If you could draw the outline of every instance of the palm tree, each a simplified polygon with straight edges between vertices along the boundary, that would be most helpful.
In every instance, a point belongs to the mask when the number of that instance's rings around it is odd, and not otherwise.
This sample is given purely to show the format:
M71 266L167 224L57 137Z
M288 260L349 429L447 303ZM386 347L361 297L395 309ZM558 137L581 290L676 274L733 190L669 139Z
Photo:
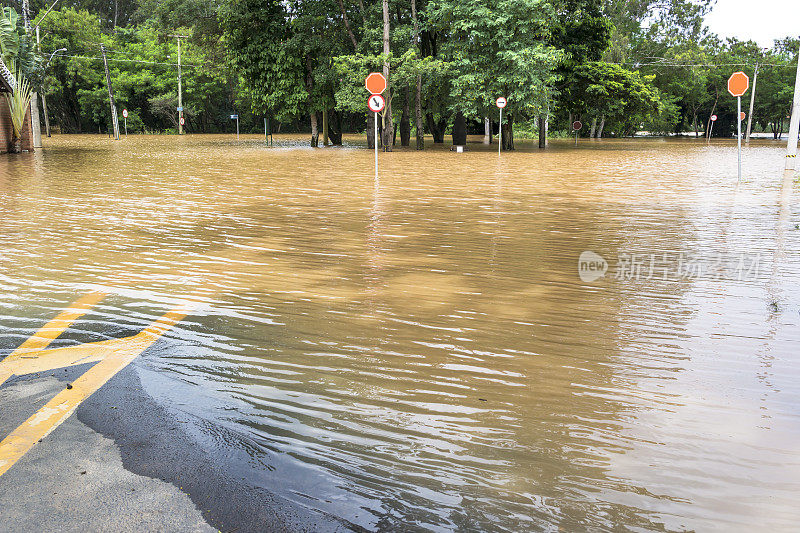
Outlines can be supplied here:
M24 126L26 116L31 100L31 89L27 78L22 75L21 69L14 69L12 63L12 73L14 73L14 81L13 92L5 94L9 107L12 123L13 134L11 143L9 147L9 152L13 153L17 153L21 152L22 131Z

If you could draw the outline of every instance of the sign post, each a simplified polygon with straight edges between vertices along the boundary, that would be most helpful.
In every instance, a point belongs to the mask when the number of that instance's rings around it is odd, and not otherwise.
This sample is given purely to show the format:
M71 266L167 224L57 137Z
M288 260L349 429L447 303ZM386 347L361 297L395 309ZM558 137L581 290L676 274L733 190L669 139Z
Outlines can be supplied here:
M496 101L496 105L500 111L499 119L498 138L498 155L502 154L501 153L502 147L502 113L503 109L507 104L507 99L504 97L499 97Z
M796 82L793 99L792 110L787 147L785 170L791 171L796 169L797 165L796 163L798 146L798 137L800 130L800 63L799 61L796 76Z
M231 114L230 117L233 121L235 118L236 122L236 126L237 142L239 139L239 118L238 114Z
M578 133L581 128L582 130L582 123L577 120L572 123L573 132L574 130L575 134L575 146L577 146L578 142Z
M741 182L741 170L742 166L741 159L741 127L742 123L741 98L749 88L749 77L743 72L739 71L732 74L728 81L728 90L731 95L737 97L737 133L738 155L738 181Z
M379 94L371 94L368 100L368 108L374 113L375 121L375 177L378 178L378 115L385 107L386 103L384 97Z
M375 178L378 179L378 146L379 138L378 115L385 107L386 103L384 97L380 94L385 91L387 87L387 82L385 77L380 73L373 72L368 75L365 80L365 87L370 93L368 100L368 108L374 113L375 121L375 137L374 141L375 161Z
M125 135L127 138L127 119L128 113L127 109L123 109L122 115L123 113L124 123Z

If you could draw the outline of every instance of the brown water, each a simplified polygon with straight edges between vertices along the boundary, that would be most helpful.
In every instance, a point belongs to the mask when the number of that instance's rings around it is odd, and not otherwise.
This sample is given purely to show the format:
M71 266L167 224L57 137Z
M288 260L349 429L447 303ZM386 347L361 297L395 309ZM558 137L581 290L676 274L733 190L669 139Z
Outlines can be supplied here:
M791 530L800 522L800 220L796 184L782 185L780 144L758 143L744 153L745 179L737 189L735 144L655 140L556 142L543 154L530 147L502 155L475 143L467 153L398 151L381 156L381 178L374 181L371 152L358 147L308 149L286 136L268 149L257 136L131 137L117 143L100 136L54 137L40 153L0 158L0 320L5 354L60 309L90 288L112 288L113 295L65 336L64 343L125 335L158 316L170 303L203 289L208 304L135 362L148 391L176 410L208 421L202 441L237 458L237 474L312 508L323 509L370 529L497 530ZM608 260L606 277L582 282L577 259L588 250ZM627 269L626 255L644 261L639 271Z

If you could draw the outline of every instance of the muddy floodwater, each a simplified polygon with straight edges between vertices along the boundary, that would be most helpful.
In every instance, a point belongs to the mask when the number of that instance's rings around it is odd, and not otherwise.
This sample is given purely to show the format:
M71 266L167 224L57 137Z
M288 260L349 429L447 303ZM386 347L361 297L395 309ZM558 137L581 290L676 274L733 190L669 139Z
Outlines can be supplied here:
M793 530L800 519L800 189L782 178L784 144L756 140L744 153L744 180L737 188L735 142L655 139L554 141L544 153L523 142L515 154L474 143L461 155L442 148L381 154L380 179L373 178L373 155L353 137L337 148L308 149L299 137L280 136L271 149L257 136L131 136L116 143L103 136L54 136L39 153L0 157L0 320L3 356L78 296L99 288L114 292L53 346L131 335L179 301L199 295L204 307L180 323L133 364L147 392L181 416L203 421L194 439L229 462L232 474L311 509L320 509L370 530L504 531L655 530Z

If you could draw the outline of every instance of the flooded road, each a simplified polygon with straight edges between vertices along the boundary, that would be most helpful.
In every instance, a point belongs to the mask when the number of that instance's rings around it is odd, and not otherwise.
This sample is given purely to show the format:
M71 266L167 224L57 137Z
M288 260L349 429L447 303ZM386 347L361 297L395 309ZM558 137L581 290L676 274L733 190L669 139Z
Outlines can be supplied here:
M50 139L42 152L0 159L0 356L8 354L53 314L90 289L114 292L54 344L60 346L129 335L161 315L164 306L199 293L207 304L173 329L134 363L147 392L177 413L204 421L194 439L228 461L232 474L310 508L323 510L371 530L510 531L539 530L790 530L800 521L800 219L797 184L782 185L783 150L779 144L755 143L744 151L744 180L737 189L735 144L677 140L561 141L543 153L524 145L519 152L502 154L476 143L463 155L440 149L381 154L381 178L373 180L372 153L355 145L313 150L286 136L267 149L257 136L130 137L115 144L104 136L63 136Z

